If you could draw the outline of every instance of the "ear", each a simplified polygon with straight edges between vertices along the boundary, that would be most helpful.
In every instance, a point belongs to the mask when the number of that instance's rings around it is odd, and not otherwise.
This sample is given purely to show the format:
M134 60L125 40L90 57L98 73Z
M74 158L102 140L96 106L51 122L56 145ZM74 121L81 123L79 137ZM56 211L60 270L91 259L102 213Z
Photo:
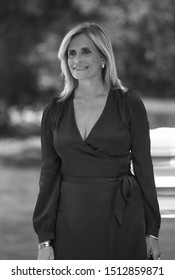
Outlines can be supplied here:
M101 65L102 69L105 67L106 61L104 57L101 59Z
M104 63L106 62L106 60L104 56L101 56L101 62Z

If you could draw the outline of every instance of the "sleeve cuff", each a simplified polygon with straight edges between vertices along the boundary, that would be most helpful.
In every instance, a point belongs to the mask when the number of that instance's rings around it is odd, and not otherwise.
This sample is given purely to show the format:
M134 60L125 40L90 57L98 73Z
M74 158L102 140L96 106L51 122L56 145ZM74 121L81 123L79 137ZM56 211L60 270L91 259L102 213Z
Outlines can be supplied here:
M53 240L54 238L54 234L50 232L49 234L49 232L47 233L38 234L38 237L39 243L50 240Z
M156 237L159 237L159 229L151 228L146 228L146 235L152 235Z

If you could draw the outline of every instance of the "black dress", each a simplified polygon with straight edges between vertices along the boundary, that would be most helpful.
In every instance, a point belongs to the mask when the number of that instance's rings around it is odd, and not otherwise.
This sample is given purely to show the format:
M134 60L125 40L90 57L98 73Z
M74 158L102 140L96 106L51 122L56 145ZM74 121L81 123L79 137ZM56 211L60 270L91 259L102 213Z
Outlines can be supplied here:
M39 241L52 240L56 259L69 260L84 259L147 259L146 252L145 234L151 234L157 236L160 225L160 216L155 185L150 150L149 126L145 108L139 96L134 92L130 91L124 92L120 89L109 91L105 106L102 113L84 142L76 124L73 102L74 92L64 101L60 102L58 98L54 99L44 110L41 129L42 153L42 166L40 178L40 190L33 217L34 228L39 237ZM131 174L131 159L133 163L133 171Z

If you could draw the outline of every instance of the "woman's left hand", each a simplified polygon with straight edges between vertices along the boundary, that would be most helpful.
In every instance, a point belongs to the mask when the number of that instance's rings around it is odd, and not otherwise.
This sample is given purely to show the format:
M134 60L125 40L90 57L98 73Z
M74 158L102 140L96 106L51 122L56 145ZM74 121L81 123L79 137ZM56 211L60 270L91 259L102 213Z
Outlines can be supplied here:
M147 255L149 259L149 254L152 253L153 255L153 259L155 260L159 260L160 258L161 253L160 250L159 241L154 238L150 236L146 236L147 253Z

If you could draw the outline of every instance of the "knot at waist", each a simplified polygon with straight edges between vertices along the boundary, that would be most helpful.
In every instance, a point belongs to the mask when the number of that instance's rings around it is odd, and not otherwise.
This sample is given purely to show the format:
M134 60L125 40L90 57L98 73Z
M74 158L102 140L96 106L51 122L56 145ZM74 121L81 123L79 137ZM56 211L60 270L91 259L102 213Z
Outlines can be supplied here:
M125 175L121 177L116 179L116 189L114 201L114 214L119 224L122 225L126 206L129 202L133 200L134 196L133 183L130 175Z
M119 224L122 225L126 207L128 203L132 201L134 197L134 192L133 185L132 174L128 175L123 175L120 177L107 177L109 178L101 177L83 177L63 176L63 181L73 184L93 184L92 186L95 192L98 190L100 192L101 188L103 189L101 185L101 184L106 183L113 183L115 188L113 194L114 196L112 200L113 202L113 207L114 215ZM74 190L73 186L66 191L70 192ZM84 191L84 187L80 188L79 187L79 191ZM98 199L98 195L97 194L96 199ZM97 189L95 186L97 183ZM86 195L87 193L87 188L86 190Z

